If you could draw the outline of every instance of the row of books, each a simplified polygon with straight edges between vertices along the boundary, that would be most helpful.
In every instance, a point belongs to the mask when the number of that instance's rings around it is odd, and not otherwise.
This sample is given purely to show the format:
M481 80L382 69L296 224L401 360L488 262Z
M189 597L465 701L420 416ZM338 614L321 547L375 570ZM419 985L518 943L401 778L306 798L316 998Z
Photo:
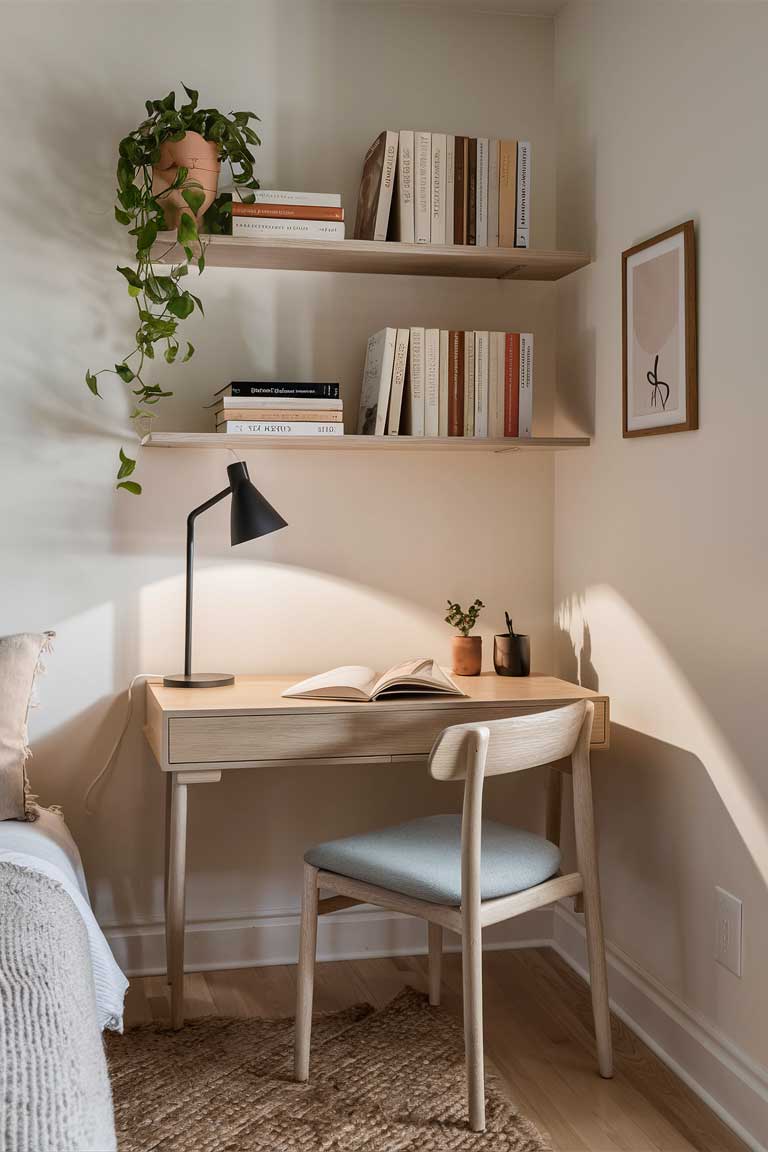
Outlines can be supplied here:
M341 195L336 193L301 192L259 189L255 191L253 202L245 203L233 198L232 211L232 235L265 238L289 238L313 240L343 240L345 236L344 211L341 205Z
M530 232L531 145L528 141L469 137L443 133L404 130L382 132L370 146L364 161L354 234L356 239L381 241L390 240L420 244L454 244L496 247L529 247Z
M339 396L339 383L263 382L233 381L215 394L213 407L217 432L225 434L283 436L340 436L344 434L343 403Z
M365 435L457 436L503 438L532 436L533 405L533 335L529 333L447 330L420 327L402 328L387 327L369 337L362 383L357 433Z

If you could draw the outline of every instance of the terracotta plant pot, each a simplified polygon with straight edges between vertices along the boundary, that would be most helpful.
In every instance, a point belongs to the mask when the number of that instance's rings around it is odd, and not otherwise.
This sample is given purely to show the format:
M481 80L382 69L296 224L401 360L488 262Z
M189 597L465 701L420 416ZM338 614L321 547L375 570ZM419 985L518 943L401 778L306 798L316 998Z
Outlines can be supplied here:
M482 657L482 638L478 636L455 636L452 641L452 670L456 675L469 676L479 675L481 671Z
M161 145L159 162L153 166L152 194L158 196L172 185L180 167L188 169L188 181L193 181L200 185L205 195L205 199L195 218L198 223L215 198L217 192L220 167L219 150L216 142L205 140L203 136L194 132L187 132L180 141L165 140ZM168 229L176 229L181 215L184 210L191 214L191 210L184 200L180 188L160 197Z

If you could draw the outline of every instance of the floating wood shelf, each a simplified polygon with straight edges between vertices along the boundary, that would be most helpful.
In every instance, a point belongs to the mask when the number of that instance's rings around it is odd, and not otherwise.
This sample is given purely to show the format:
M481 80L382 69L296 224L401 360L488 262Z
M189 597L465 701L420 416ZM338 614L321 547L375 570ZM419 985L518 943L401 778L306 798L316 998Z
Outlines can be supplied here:
M199 433L157 433L146 435L141 441L142 447L161 448L264 450L312 450L335 451L365 450L397 452L401 451L418 452L428 451L505 453L521 450L555 451L590 446L589 437L544 437L496 439L451 437L429 438L401 436L361 436L355 435L316 437L257 436L245 434Z
M309 241L301 239L268 239L245 237L207 236L206 260L208 265L218 267L457 277L546 281L557 280L589 264L591 258L585 253L450 245L446 246L351 240L337 241ZM161 233L152 250L153 260L162 263L177 263L185 258L176 242L174 233Z

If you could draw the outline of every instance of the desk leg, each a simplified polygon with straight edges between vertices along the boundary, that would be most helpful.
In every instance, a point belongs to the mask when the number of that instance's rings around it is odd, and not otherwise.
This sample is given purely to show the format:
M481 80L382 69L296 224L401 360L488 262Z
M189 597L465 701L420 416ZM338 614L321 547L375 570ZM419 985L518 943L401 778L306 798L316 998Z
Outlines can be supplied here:
M168 923L169 882L170 860L170 839L173 777L169 771L165 776L165 804L164 817L165 821L164 844L163 906L165 923ZM170 983L170 967L167 958L167 982Z
M171 1022L174 1029L182 1028L184 1020L184 941L187 803L187 784L179 782L179 773L173 772L170 786L170 812L167 913L166 918L166 946L168 975L171 988Z

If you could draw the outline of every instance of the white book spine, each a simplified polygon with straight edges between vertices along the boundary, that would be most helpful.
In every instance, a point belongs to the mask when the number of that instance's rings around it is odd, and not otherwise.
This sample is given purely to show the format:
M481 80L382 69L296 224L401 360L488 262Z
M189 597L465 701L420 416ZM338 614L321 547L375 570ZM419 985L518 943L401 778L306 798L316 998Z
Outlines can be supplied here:
M445 202L446 198L446 135L442 133L433 133L431 137L431 214L430 237L431 243L435 244L444 245L446 240Z
M455 138L454 134L447 134L446 139L446 181L445 204L445 243L449 244L453 243L454 229L455 163Z
M369 434L382 435L385 431L394 360L396 328L384 328L370 337L367 344L366 358L363 376L357 430L357 434Z
M493 438L504 438L504 381L505 359L505 334L501 332L490 332L489 337L489 436Z
M395 349L387 426L388 435L395 436L399 434L403 395L405 380L410 329L406 328L398 328L396 334Z
M278 436L339 436L344 434L344 427L341 422L331 423L308 421L299 421L277 422L263 421L255 422L239 420L224 421L217 428L217 433Z
M428 328L425 332L425 437L437 437L439 433L439 346L440 334L438 329Z
M431 231L431 132L415 132L414 137L414 214L415 244L430 244Z
M385 241L387 236L395 176L397 159L399 136L398 132L387 131L386 136L384 157L374 230L374 241Z
M343 240L345 235L345 226L343 222L294 220L283 218L233 217L232 222L232 237L249 236L258 238L324 240Z
M448 330L441 330L439 340L439 371L438 394L438 435L442 437L448 437L448 390L449 336Z
M341 207L341 195L336 193L321 193L284 190L257 189L252 192L248 190L253 197L252 202L258 204L286 204L319 207ZM232 195L238 195L234 191Z
M410 329L410 342L408 358L408 380L406 398L406 426L410 435L424 437L425 423L425 328L415 327Z
M219 403L224 411L228 409L253 410L286 410L291 408L308 411L343 411L343 400L308 398L275 395L270 397L221 397Z
M464 380L464 426L463 433L465 437L474 437L474 401L475 383L474 360L474 331L465 331Z
M489 332L475 331L475 394L474 417L474 436L479 437L488 437L489 377Z
M532 437L533 408L533 333L520 333L520 340L519 403L519 437Z
M516 218L515 237L515 247L529 248L530 226L531 157L531 146L529 141L518 141L517 148Z
M488 183L488 217L487 242L489 247L499 247L499 139L490 139L489 144Z
M399 134L399 146L397 164L397 217L396 240L406 243L414 243L414 133L410 130L402 130Z
M476 246L488 246L488 186L489 164L489 138L477 138L476 205Z

